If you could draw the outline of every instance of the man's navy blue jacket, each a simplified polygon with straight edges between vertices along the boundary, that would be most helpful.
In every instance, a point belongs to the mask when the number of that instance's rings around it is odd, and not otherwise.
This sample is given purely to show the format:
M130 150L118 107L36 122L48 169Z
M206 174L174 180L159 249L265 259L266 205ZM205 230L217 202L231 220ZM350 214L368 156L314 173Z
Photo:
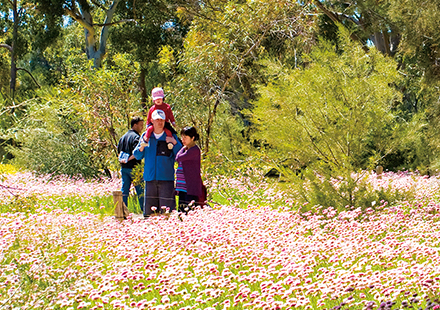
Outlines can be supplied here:
M123 135L119 141L118 146L118 155L122 151L129 154L130 156L133 155L134 150L138 144L139 142L140 136L135 130L131 129L127 132L127 133ZM129 168L131 169L141 162L141 160L133 159L124 164L122 162L120 167L125 168Z

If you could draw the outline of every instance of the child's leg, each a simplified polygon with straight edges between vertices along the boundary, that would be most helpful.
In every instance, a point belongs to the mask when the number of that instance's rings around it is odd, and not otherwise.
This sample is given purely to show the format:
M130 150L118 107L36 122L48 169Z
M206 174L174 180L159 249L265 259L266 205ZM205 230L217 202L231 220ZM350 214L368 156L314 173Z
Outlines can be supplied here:
M170 130L165 128L164 129L164 130L166 134L167 137L172 137L172 134Z
M176 131L169 122L165 122L164 131L165 131L167 136L172 136L172 134L174 134L177 136L177 132ZM181 144L182 142L181 140L178 136L177 139ZM168 134L169 133L167 131L168 129L171 134Z
M174 129L170 123L171 122L165 122L164 130L165 128L165 130L169 130L172 134L177 134L176 130Z
M148 142L150 138L152 133L153 133L154 129L152 125L149 125L146 130L146 134L144 135L144 139L147 143Z

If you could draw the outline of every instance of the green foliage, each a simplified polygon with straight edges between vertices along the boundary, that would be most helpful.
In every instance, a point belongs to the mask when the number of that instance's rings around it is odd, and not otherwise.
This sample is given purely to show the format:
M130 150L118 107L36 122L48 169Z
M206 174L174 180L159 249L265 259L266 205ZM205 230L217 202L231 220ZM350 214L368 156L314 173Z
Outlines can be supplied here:
M111 29L112 48L119 52L129 53L134 56L136 60L144 66L156 59L162 45L167 44L172 44L171 38L176 37L182 39L178 22L174 16L175 12L172 5L167 5L166 1L156 1L152 2L147 1L137 3L127 2L123 2L118 5L116 13L123 19L137 19L136 23L132 22L120 24ZM168 22L168 27L163 25Z
M170 88L169 96L167 98L167 103L171 104L179 129L188 126L195 126L200 134L199 145L204 151L208 140L211 146L209 151L215 154L219 152L234 159L244 154L248 154L250 151L249 143L245 134L246 129L244 125L243 120L240 116L232 112L230 106L225 104L219 106L217 115L211 129L209 139L207 131L207 120L212 112L212 104L207 106L203 104L203 100L198 93L194 93L188 84L184 85L180 84ZM185 83L182 79L177 82Z
M92 149L92 160L99 163L101 167L111 168L115 163L114 159L117 154L117 144L120 136L126 132L130 127L130 120L133 115L140 114L141 108L139 96L136 90L136 78L138 66L131 58L125 55L116 55L113 59L115 64L111 67L100 70L84 70L74 73L71 77L69 83L66 87L71 90L76 99L75 102L75 107L82 116L83 120L88 131L89 144Z
M402 41L400 47L403 55L415 56L413 64L425 72L425 78L428 83L433 79L436 81L440 80L440 65L438 62L438 55L440 51L440 35L438 30L440 17L440 0L424 2L422 6L420 1L412 0L408 1L396 0L389 1L389 9L386 11L393 23L399 26L402 33Z
M118 139L127 129L130 116L144 112L140 100L145 100L150 89L155 86L164 86L168 103L172 105L179 128L188 125L196 126L201 134L200 144L205 152L221 153L233 160L250 154L249 132L256 130L256 145L270 144L272 156L280 166L299 169L322 162L355 171L373 167L378 163L388 169L411 169L431 173L440 167L438 156L439 119L438 0L420 6L417 1L367 1L347 4L343 1L319 1L326 9L336 14L345 28L353 31L364 44L372 42L382 53L394 57L397 63L379 56L375 49L365 55L361 49L348 46L346 36L337 37L341 31L316 2L215 0L203 5L196 1L119 2L113 18L108 42L105 46L106 59L102 70L91 71L84 52L84 21L77 18L87 11L94 17L88 53L99 47L99 32L105 17L104 7L109 8L112 2L49 0L19 1L18 5L20 15L16 46L17 66L30 71L43 90L35 91L38 87L31 76L23 70L18 71L17 90L13 101L8 95L10 71L10 54L7 48L0 48L0 156L11 157L4 151L4 145L12 146L18 163L41 172L94 175L118 168L114 150ZM272 137L266 139L264 127L254 117L255 127L249 128L250 121L243 113L259 95L263 107L259 113L270 115L269 110L286 115L287 121L283 120L271 129ZM10 1L0 0L0 43L11 44L13 24ZM266 109L270 102L284 106L285 97L288 109ZM321 43L314 48L320 36L335 44ZM257 84L268 85L256 93ZM291 143L292 132L296 135L297 143ZM397 77L395 66L400 70L401 78ZM401 92L403 98L398 98L395 88ZM264 123L271 121L263 115ZM118 23L120 19L132 21ZM272 90L270 85L280 85Z
M227 156L223 154L210 152L202 162L203 178L205 184L208 190L208 199L212 204L229 205L245 209L250 206L265 207L276 209L293 210L297 210L297 201L298 196L296 191L292 191L292 187L282 188L276 180L270 180L263 175L271 168L270 159L266 158L264 154L256 153L240 160L232 160Z
M40 99L30 100L27 117L20 119L15 128L9 130L9 136L20 143L20 147L10 147L10 150L15 157L14 161L22 166L40 173L49 173L73 175L77 174L89 177L99 173L98 166L90 160L91 150L87 142L87 131L82 117L75 108L70 92L60 92L55 89L40 92Z
M234 1L215 1L206 6L202 6L187 4L180 9L180 17L183 21L186 16L191 19L191 27L185 38L183 54L177 59L174 54L170 55L168 47L162 54L161 63L167 73L174 72L179 73L171 85L177 109L193 112L188 118L200 129L203 135L204 150L208 152L218 114L229 109L219 109L223 105L228 105L232 114L236 116L253 96L252 84L260 78L259 67L255 62L257 58L269 52L280 57L281 46L291 46L286 41L294 41L298 34L304 34L306 38L310 32L306 25L309 20L313 18L306 14L301 20L294 17L302 14L303 7L298 3L282 1L254 1L250 2ZM179 66L169 63L175 59ZM275 52L280 47L279 53Z
M360 190L359 185L360 180L352 177L352 172L361 169L371 169L382 160L385 156L399 145L401 139L393 131L396 125L396 121L391 109L394 102L400 99L400 94L393 86L399 79L394 61L384 57L376 49L366 54L360 46L349 41L346 34L339 39L343 44L338 54L332 45L324 41L312 50L308 58L309 64L303 69L289 70L267 61L269 79L269 83L258 88L260 99L256 101L253 113L253 120L257 127L257 138L267 142L274 150L279 164L286 165L293 169L302 169L307 166L312 173L304 174L304 179L299 179L303 186L310 181L312 187L328 187L324 191L327 200L338 198L332 197L336 191L341 199L330 203L355 205L359 202L353 193ZM337 187L331 182L339 178L344 186Z
M415 189L399 190L392 188L391 184L386 187L375 188L369 179L370 172L364 171L360 171L356 173L351 173L345 170L328 172L324 177L315 173L310 169L305 169L302 174L302 178L295 176L293 178L296 189L301 196L303 201L307 203L301 207L302 212L315 211L315 206L319 206L324 208L331 207L335 208L338 212L350 210L353 207L360 208L363 212L367 209L375 206L384 201L391 204L401 201L411 201L414 197L415 193ZM328 177L331 175L338 176L337 178Z
M130 126L130 120L141 108L135 83L137 65L128 58L122 55L116 55L113 59L115 66L96 70L84 69L88 66L76 57L67 58L70 70L66 73L69 77L64 87L43 89L38 93L39 97L28 102L28 111L26 117L19 119L15 128L9 130L9 137L20 143L19 147L12 148L12 152L16 157L15 161L26 167L42 173L49 173L73 175L80 174L86 177L91 177L120 168L117 159L117 145L119 138Z
M38 207L38 197L35 195L32 196L23 198L18 196L17 196L11 201L5 204L4 203L0 203L0 213L15 212L17 212L27 214L35 214Z
M60 209L76 214L78 213L87 212L104 216L113 216L115 213L115 207L112 196L100 197L87 197L87 198L79 196L63 196L41 197L33 194L32 196L24 197L17 196L6 203L2 202L0 204L0 213L15 212L23 213L27 215L36 214L38 210L44 210L48 212L55 210ZM140 214L141 212L137 197L133 196L129 196L128 203L128 208L130 213Z

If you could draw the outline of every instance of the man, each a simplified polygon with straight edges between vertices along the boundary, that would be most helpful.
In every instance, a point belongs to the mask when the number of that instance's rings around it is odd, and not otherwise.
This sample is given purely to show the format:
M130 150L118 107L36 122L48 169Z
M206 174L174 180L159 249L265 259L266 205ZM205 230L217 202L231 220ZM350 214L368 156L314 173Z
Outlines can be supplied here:
M139 142L140 137L140 133L142 133L144 126L144 121L139 117L133 117L131 121L131 129L119 139L118 148L119 160L121 164L122 186L121 190L123 197L123 201L127 207L128 205L128 198L130 190L131 185L133 181L132 173L133 169L137 165L141 163L141 161L136 159L133 152ZM144 206L144 196L141 184L134 187L138 197L140 207L143 212ZM122 155L126 155L128 159L121 156L121 152L123 152Z
M165 212L165 208L171 212L176 209L175 204L174 173L174 168L175 156L182 146L174 133L172 137L166 136L164 130L166 115L162 110L155 110L151 115L152 120L153 132L147 144L141 137L140 142L134 151L134 155L137 160L144 158L144 179L146 183L145 190L145 198L144 217L147 217L156 212ZM170 150L166 144L171 143L173 146Z

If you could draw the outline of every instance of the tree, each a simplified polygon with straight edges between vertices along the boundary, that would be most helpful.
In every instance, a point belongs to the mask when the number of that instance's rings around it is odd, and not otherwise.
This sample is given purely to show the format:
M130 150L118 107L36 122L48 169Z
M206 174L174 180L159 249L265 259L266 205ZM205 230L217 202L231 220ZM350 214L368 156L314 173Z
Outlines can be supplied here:
M342 48L339 52L328 42L320 42L308 56L308 66L303 69L288 70L271 63L269 69L270 83L258 87L259 98L252 113L258 136L276 150L275 159L280 165L288 165L293 169L303 169L307 170L305 183L310 182L307 188L314 185L332 190L323 200L318 194L313 203L323 204L339 196L338 204L354 206L362 199L356 192L362 179L362 174L353 175L353 172L372 168L399 145L399 138L392 133L397 124L391 107L401 98L394 86L399 79L395 62L381 55L377 50L373 49L367 54L358 43L349 42L348 35L341 38Z
M128 1L120 4L116 12L118 16L125 19L136 20L136 23L131 23L120 25L113 27L111 33L113 45L113 51L121 53L127 53L133 55L141 67L139 74L139 90L141 94L141 100L145 110L147 110L147 90L150 90L159 84L163 84L165 81L159 71L156 60L162 47L166 45L173 47L177 51L181 49L184 35L186 30L180 23L176 16L175 5L169 1L155 1L133 2Z
M62 0L53 1L51 0L35 0L37 4L37 9L47 14L53 14L61 17L64 15L69 17L80 24L84 28L85 40L85 51L88 59L93 60L94 68L100 68L102 65L102 61L106 54L110 27L119 23L134 22L134 20L123 20L113 21L116 9L121 0L105 0L99 1L77 0L72 1ZM100 18L104 20L100 23L94 22ZM97 38L99 31L99 39Z
M313 3L326 17L338 26L343 26L350 31L350 38L362 44L365 51L368 51L368 41L374 44L376 49L389 56L394 56L397 52L401 37L400 29L394 24L387 14L389 9L389 2L385 1L380 3L376 1L349 2L336 0L324 1L314 0ZM329 27L327 24L322 31ZM337 38L335 33L333 39Z
M119 138L130 126L131 117L140 113L139 97L135 87L138 65L125 55L115 55L113 60L114 66L105 65L99 70L91 70L87 68L88 63L77 56L66 59L69 68L67 74L68 78L61 86L42 89L36 98L28 102L28 112L26 116L18 119L14 127L9 130L10 136L14 136L21 145L11 149L16 157L16 161L25 166L41 173L68 174L72 175L79 174L90 177L105 173L110 177L110 171L114 171L120 165L117 161L117 143Z
M12 99L15 95L17 80L17 73L20 69L30 75L36 85L40 88L40 85L28 69L17 66L17 60L24 56L28 51L28 47L32 45L34 49L44 49L55 39L58 34L60 26L56 17L52 15L46 15L33 11L34 7L31 1L21 0L5 0L0 2L0 13L4 18L2 28L6 30L4 34L0 38L0 48L4 48L8 51L10 60L10 81L9 88Z
M171 89L173 101L176 105L176 109L181 109L186 111L193 110L202 115L203 121L198 122L203 133L205 154L209 151L213 127L221 103L229 103L232 110L239 111L245 102L253 97L252 84L260 78L258 65L254 61L267 54L277 42L293 41L303 35L307 42L309 27L313 18L303 6L295 2L279 0L280 1L254 1L250 2L234 1L211 1L203 5L197 2L180 6L179 11L182 19L191 20L191 26L184 43L184 51L181 57L177 58L178 66L174 69L179 73Z

